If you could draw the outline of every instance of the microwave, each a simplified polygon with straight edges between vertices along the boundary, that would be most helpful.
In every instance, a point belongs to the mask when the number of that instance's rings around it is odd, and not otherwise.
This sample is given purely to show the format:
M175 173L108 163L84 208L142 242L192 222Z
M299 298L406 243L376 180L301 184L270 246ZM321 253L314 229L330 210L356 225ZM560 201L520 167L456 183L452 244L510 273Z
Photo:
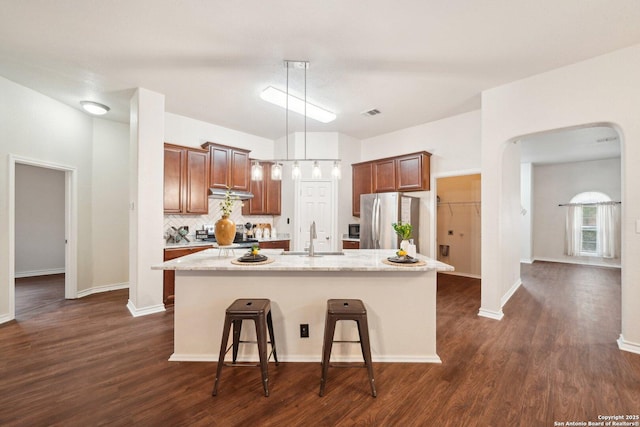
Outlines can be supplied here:
M351 238L359 238L360 236L360 224L349 224L348 227L348 237Z

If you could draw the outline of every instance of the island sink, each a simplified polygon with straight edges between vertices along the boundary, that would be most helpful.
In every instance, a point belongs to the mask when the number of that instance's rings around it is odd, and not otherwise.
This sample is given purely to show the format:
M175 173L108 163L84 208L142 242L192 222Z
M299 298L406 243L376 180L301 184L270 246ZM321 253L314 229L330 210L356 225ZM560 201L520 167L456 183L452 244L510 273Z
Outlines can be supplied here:
M309 256L316 257L325 256L344 255L344 252L340 251L315 251L313 255L310 255L308 251L284 251L280 253L282 254L280 255L290 255L305 256Z

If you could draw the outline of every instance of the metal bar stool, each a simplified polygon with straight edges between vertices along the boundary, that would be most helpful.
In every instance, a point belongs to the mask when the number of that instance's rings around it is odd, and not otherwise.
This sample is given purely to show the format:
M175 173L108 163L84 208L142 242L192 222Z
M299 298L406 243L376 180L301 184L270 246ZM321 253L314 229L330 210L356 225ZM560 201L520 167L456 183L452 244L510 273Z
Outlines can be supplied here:
M239 344L250 343L257 343L259 355L262 379L265 396L269 396L268 385L268 361L272 354L277 366L278 364L269 299L236 299L226 310L225 319L216 375L212 396L216 396L226 353L232 348L233 363L227 366L259 366L252 363L238 363L237 359ZM255 324L257 341L241 341L240 336L243 320L253 320ZM228 341L231 325L233 325L233 344L227 348ZM271 344L271 353L267 356L267 344ZM270 341L267 341L267 328L269 335Z
M332 343L360 343L361 350L364 360L364 366L361 367L367 367L372 396L376 398L376 392L373 371L368 330L367 313L363 302L358 299L329 299L327 303L327 311L325 321L325 325L322 362L322 372L319 395L323 396L327 377L332 347ZM336 322L341 320L352 320L356 321L358 327L359 341L334 341L334 335ZM352 365L340 365L350 367Z

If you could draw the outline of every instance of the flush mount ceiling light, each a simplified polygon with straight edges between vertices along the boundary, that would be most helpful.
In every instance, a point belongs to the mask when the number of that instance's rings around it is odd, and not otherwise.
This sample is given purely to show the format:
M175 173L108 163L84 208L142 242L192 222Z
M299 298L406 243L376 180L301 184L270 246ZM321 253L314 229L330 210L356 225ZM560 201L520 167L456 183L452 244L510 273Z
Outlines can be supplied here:
M306 117L308 117L323 123L328 123L336 119L336 114L308 102L291 94L275 88L269 85L259 96L264 100L286 109L305 116L305 106L306 108Z
M103 104L97 102L89 101L79 101L84 110L94 115L103 115L107 113L110 109L109 107Z

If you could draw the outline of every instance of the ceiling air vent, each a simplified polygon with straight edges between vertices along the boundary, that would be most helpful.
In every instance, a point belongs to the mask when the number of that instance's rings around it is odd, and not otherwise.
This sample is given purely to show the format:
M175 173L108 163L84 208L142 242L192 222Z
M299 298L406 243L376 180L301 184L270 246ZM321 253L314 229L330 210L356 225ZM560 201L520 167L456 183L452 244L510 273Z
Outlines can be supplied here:
M381 113L380 110L376 109L370 109L372 110L365 111L361 113L362 115L367 116L373 116L377 115Z
M598 143L603 143L615 141L618 139L617 136L612 136L614 137L610 137L600 138L595 141Z

